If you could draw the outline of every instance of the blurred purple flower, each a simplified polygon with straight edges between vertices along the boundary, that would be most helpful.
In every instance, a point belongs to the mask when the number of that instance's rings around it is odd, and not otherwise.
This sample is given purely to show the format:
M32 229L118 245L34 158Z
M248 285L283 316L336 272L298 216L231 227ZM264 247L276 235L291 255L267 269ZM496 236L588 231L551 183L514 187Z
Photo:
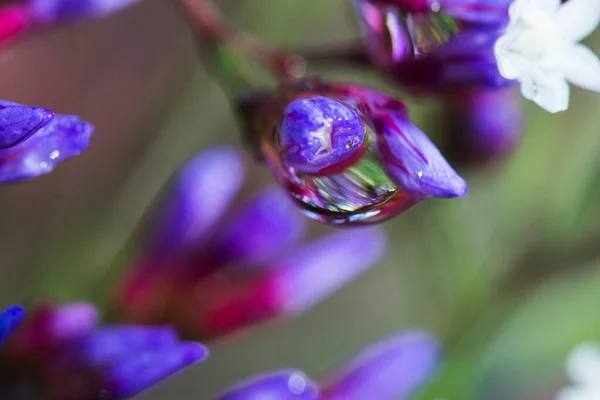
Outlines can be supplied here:
M318 387L303 372L295 370L283 370L254 377L246 381L240 383L223 394L217 400L263 400L267 399L288 400L317 400L321 399Z
M292 370L285 370L259 375L238 384L220 396L219 400L289 399L308 400L363 400L367 399L388 400L401 400L413 395L434 375L441 360L439 344L433 337L425 333L414 331L400 334L387 338L364 349L330 378L318 385L313 382L302 371Z
M139 2L141 0L28 0L31 14L33 19L38 22L45 23L50 23L97 17L103 17L117 12L123 9Z
M248 139L266 161L281 186L286 189L307 215L322 222L334 224L362 224L378 222L399 214L422 200L433 197L465 197L468 185L452 168L423 132L411 123L403 103L377 91L361 86L339 84L313 79L282 86L273 93L254 93L240 100L240 107L248 125Z
M434 375L441 360L441 349L434 337L422 332L415 331L403 333L390 337L370 346L358 354L338 372L323 385L322 394L324 400L360 400L370 398L381 400L398 400L407 398L412 395L426 382Z
M51 172L57 163L77 155L88 148L91 136L94 128L91 124L81 121L77 116L55 115L50 111L42 108L25 106L5 101L0 101L0 183L16 182L33 178Z
M38 308L10 340L2 358L3 376L10 376L3 384L8 385L25 382L37 392L38 398L61 399L88 399L103 396L121 399L130 398L187 366L205 359L208 353L201 344L179 341L174 330L168 327L117 326L97 326L97 309L93 306L84 302L62 306L43 306ZM3 392L10 393L11 387L5 387Z
M17 328L25 317L25 310L20 306L16 305L12 305L0 313L0 344L4 343L4 342Z
M125 279L118 293L116 311L127 321L149 322L168 321L193 337L210 338L231 334L260 322L302 313L376 263L385 251L386 239L383 233L375 229L356 230L328 235L303 246L296 245L305 232L304 219L287 197L277 188L268 188L219 223L240 182L243 171L239 154L228 148L216 148L199 154L186 163L171 185L147 242L161 245L144 249L138 264ZM174 212L173 205L187 205ZM218 205L211 208L204 207L211 204ZM193 203L203 208L190 207Z
M494 53L494 44L503 33L508 22L508 9L513 0L447 0L437 1L383 0L354 0L355 8L362 28L364 41L369 55L374 63L382 68L390 77L411 91L418 93L430 93L475 87L484 88L497 88L511 85L515 82L506 79L500 74Z
M465 91L449 94L445 100L449 119L447 126L449 143L450 147L449 152L455 155L460 161L479 164L497 161L502 159L513 151L519 142L523 131L524 118L523 111L519 103L519 94L513 87L497 90L479 90Z

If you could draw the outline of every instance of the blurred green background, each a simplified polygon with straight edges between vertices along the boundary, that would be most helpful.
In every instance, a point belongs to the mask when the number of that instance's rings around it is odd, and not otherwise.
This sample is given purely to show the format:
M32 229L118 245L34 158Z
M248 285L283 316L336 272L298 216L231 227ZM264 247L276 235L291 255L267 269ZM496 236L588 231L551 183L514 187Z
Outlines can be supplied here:
M554 116L524 101L528 125L520 148L505 162L490 168L459 170L471 185L466 200L429 200L385 225L390 235L390 251L383 262L302 317L265 326L211 346L211 359L165 382L141 398L209 399L232 382L263 370L295 366L316 377L372 341L402 329L421 327L435 332L447 344L447 361L438 378L419 398L430 400L548 400L554 390L568 383L563 371L564 356L582 340L600 341L600 126L600 95L575 89L569 111ZM190 32L171 1L146 0L139 5L106 19L68 26L22 42L0 53L0 97L20 103L42 105L61 113L77 114L97 126L90 151L58 168L53 174L23 184L0 187L0 294L2 305L17 302L29 304L41 299L104 301L100 288L143 215L169 177L187 157L208 146L225 142L240 145L239 133L224 94L198 60ZM232 0L224 4L237 25L276 45L292 48L328 45L354 38L358 35L348 0L260 0L244 2ZM439 101L413 98L399 94L408 103L413 121L437 141L445 131ZM372 84L388 91L396 90L370 73L347 70L326 70L327 77ZM269 171L247 160L251 172L240 200L272 181ZM586 43L600 53L600 34L595 34ZM328 230L313 222L313 233Z

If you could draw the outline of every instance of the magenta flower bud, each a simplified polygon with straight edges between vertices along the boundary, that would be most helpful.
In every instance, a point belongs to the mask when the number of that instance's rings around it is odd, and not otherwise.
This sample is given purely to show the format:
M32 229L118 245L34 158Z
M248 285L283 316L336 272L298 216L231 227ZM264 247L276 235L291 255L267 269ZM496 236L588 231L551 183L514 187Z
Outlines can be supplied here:
M99 17L103 17L120 11L139 2L139 0L29 0L29 6L33 17L36 21L44 23L49 23L88 18Z
M81 121L78 117L63 115L54 116L51 111L41 108L21 106L12 102L0 101L0 183L16 182L33 178L51 172L58 163L79 154L87 149L94 129L91 124Z
M237 193L243 182L245 171L240 154L234 148L224 147L217 147L198 154L185 163L172 182L166 193L154 225L150 230L152 236L149 241L148 250L152 257L159 258L182 256L186 257L191 252L197 252L203 245Z
M27 30L31 24L31 17L27 5L11 4L10 5L0 6L0 45L16 37Z
M366 48L373 63L382 68L390 77L407 89L417 93L436 93L473 87L486 88L498 88L515 84L500 75L494 52L494 44L503 33L508 21L508 9L513 0L450 0L428 1L390 0L354 0L355 8L362 30Z
M369 346L356 355L348 364L326 381L322 386L322 396L324 400L361 400L366 399L389 400L400 400L405 399L412 395L431 379L437 369L440 359L440 347L436 340L428 334L416 331L403 333L388 338Z
M271 399L275 400L321 400L317 386L303 372L295 370L283 370L256 376L238 384L219 396L217 400L267 400Z
M515 149L521 138L523 132L524 118L523 111L520 106L518 93L512 87L500 90L478 90L455 93L450 95L445 102L449 116L448 135L452 153L462 161L476 163L486 163L501 160Z
M364 122L358 114L351 108L331 98L320 96L295 99L287 106L280 133L280 142L283 149L283 158L286 164L301 172L310 173L317 173L326 168L335 167L355 154L363 143L366 135Z
M0 344L2 344L17 328L21 323L25 316L25 310L21 306L13 305L0 312Z
M95 326L98 320L98 311L94 306L88 303L73 303L62 306L42 305L33 311L21 330L10 342L10 352L14 357L26 359L40 359L48 356L60 343L78 338L90 332Z
M465 197L468 185L455 172L425 135L410 122L404 104L384 94L361 86L336 84L317 80L306 80L290 85L284 85L272 93L255 93L241 100L240 106L249 128L248 138L256 151L262 155L278 181L308 216L321 222L332 224L356 225L380 222L404 211L423 200L432 197Z

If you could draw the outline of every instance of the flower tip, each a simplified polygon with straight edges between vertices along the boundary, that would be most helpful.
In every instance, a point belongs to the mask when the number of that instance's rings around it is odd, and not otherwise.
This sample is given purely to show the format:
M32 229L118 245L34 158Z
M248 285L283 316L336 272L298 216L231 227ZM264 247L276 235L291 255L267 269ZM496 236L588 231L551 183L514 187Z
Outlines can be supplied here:
M257 375L239 383L218 397L218 400L261 400L265 399L314 400L320 399L318 387L302 371L294 370L283 370Z
M19 305L12 305L5 309L0 315L0 343L2 343L8 336L14 332L23 320L25 316L25 311L23 307Z

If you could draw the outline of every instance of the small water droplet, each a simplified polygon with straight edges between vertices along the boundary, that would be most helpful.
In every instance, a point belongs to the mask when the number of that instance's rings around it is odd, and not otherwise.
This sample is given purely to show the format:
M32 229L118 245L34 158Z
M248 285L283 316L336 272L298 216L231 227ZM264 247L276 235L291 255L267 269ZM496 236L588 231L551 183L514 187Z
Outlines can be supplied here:
M52 160L56 159L60 154L58 150L55 150L51 152L49 156Z
M288 387L290 391L294 394L300 394L304 393L305 390L307 385L305 377L304 377L300 374L295 373L297 374L292 374L288 381Z

